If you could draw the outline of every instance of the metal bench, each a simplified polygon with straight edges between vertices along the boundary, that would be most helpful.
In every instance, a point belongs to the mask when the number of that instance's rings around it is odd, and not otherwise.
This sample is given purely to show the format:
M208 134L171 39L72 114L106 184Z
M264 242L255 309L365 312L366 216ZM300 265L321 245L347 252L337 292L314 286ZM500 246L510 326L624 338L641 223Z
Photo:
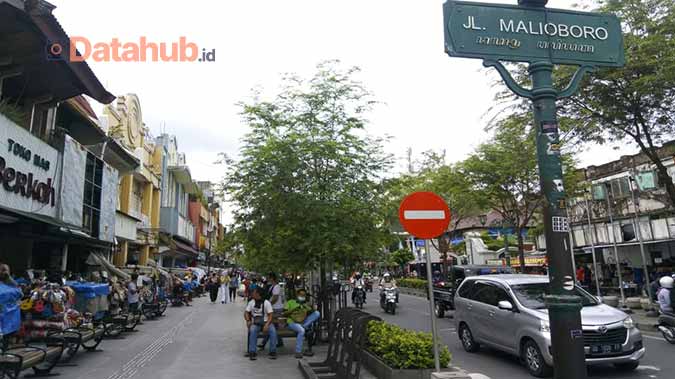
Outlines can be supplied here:
M361 362L360 353L366 346L367 337L366 330L369 321L380 321L381 319L359 310L351 308L345 308L337 311L329 332L329 338L330 342L326 359L321 362L310 362L304 359L298 362L299 367L306 379L358 379L360 375L360 368Z
M101 342L105 334L105 327L102 323L91 328L88 327L72 328L67 329L62 332L51 335L64 338L65 347L61 362L69 362L77 353L80 347L81 347L90 352L95 351Z
M319 322L317 319L310 327L305 333L305 340L307 343L307 349L305 354L309 356L313 355L312 348L316 343L318 339L318 326ZM280 328L276 322L275 327L277 330L277 334L278 338L297 338L297 333L291 329L286 326ZM257 339L261 339L265 338L269 336L269 334L261 330L257 335ZM246 347L245 351L248 353L249 339L248 331L247 333Z
M43 345L21 345L11 346L5 349L0 352L0 377L14 379L18 379L22 371L32 367L35 377L55 375L50 372L58 363L65 349L65 339L51 336L44 339Z

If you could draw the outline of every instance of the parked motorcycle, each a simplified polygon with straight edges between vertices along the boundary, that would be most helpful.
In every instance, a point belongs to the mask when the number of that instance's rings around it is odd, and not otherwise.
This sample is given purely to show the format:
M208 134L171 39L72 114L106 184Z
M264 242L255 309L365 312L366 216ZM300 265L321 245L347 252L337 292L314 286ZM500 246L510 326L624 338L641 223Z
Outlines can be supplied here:
M396 312L396 288L383 288L381 294L380 298L380 302L381 308L387 313L391 313L393 316Z
M365 290L362 285L359 285L354 288L354 295L353 302L356 308L361 309L363 308L363 306L365 298Z
M667 341L672 344L675 344L675 316L671 314L665 314L661 313L658 319L658 328L661 332L664 338Z

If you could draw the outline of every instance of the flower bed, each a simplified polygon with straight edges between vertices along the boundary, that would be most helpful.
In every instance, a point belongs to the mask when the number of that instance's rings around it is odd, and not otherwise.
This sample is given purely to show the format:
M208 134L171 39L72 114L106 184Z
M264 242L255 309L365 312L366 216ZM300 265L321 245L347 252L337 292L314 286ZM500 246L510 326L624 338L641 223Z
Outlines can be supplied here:
M410 288L417 289L426 290L427 288L427 281L422 279L403 278L405 279L401 279L397 280L397 285L400 287Z
M432 337L430 333L416 332L400 328L400 327L382 322L373 321L369 323L367 331L368 340L367 349L379 358L388 366L395 369L432 369L434 366L434 358ZM442 346L439 352L441 367L445 368L450 364L451 356L447 346Z

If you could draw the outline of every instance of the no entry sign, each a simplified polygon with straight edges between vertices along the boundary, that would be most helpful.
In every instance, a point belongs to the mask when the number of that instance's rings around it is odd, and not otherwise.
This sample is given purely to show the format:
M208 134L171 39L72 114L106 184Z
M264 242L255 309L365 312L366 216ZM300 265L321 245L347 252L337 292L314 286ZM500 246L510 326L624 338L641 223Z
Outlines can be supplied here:
M416 192L407 196L402 202L399 209L399 220L404 229L414 236L421 239L431 239L439 236L446 232L450 221L450 211L444 200L439 196L431 192Z

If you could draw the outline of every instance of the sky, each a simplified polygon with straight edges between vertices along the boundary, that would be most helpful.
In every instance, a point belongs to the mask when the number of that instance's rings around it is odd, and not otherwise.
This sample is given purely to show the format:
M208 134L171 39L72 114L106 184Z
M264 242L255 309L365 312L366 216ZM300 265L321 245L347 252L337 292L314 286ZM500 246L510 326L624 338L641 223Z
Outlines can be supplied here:
M152 42L175 42L182 36L208 50L216 49L216 62L174 62L168 63L88 62L107 90L116 95L134 93L139 95L144 121L154 135L166 132L177 136L179 150L184 151L194 179L219 181L225 169L214 164L220 151L236 157L240 139L247 130L240 120L236 103L248 99L253 87L261 87L273 93L280 82L280 74L291 72L310 78L317 63L329 59L340 59L345 67L356 65L362 69L359 78L381 104L371 113L368 134L393 137L385 149L397 157L397 169L404 171L406 150L411 147L415 156L428 149L446 150L446 161L451 162L462 160L479 144L490 137L484 130L488 109L492 106L498 77L495 72L483 68L480 60L450 58L444 52L442 12L442 0L247 0L243 1L105 0L50 0L56 7L54 14L69 35L86 37L93 42L110 42L113 37L125 42L138 42L143 35ZM579 155L582 165L601 164L637 150L633 147L593 146ZM572 0L550 0L548 6L554 8L571 8Z

